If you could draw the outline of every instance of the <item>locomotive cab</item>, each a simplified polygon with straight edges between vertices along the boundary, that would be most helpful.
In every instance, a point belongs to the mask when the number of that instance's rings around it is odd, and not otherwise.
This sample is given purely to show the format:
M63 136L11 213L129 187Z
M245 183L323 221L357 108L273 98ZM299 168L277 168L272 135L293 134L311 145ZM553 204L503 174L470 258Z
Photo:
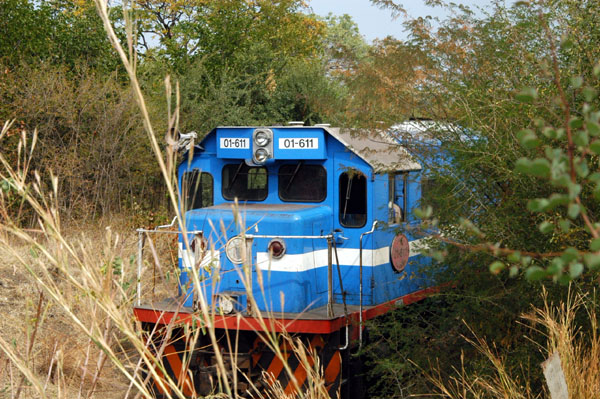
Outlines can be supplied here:
M431 283L419 269L429 261L419 253L421 239L412 235L410 225L417 222L411 212L420 199L420 166L394 138L382 132L353 131L323 126L275 126L271 127L218 127L205 136L196 148L189 150L177 170L183 220L178 243L179 295L158 304L138 304L134 310L137 319L150 325L165 324L174 319L190 324L197 315L197 302L207 303L218 317L215 322L222 331L234 330L257 331L257 316L277 319L273 326L276 331L323 336L327 354L323 364L340 362L352 339L361 341L365 320L384 313L398 305L411 303L431 289ZM342 369L338 364L337 373L331 372L328 381L332 397L340 386ZM283 374L272 377L286 380ZM254 366L261 367L259 359Z
M220 297L235 304L226 304L227 309L249 314L245 292L251 287L259 312L300 313L325 306L328 302L328 235L337 255L332 285L334 302L357 306L361 300L360 268L362 270L362 304L366 306L381 304L419 289L419 280L405 258L394 266L390 264L390 246L398 228L412 221L411 211L419 196L419 166L395 142L383 143L361 136L364 132L347 132L325 127L216 128L199 144L205 149L179 165L179 178L187 231L202 235L207 245L197 268L198 252L187 248L183 236L180 241L181 294L186 295L185 306L193 306L195 291L190 271L200 272L203 292L208 303ZM252 266L252 279L245 281L240 275L244 261ZM410 237L405 234L409 252L400 256L410 257ZM358 246L361 235L369 232L369 236L363 236L362 249ZM195 236L188 233L188 239L191 243ZM261 279L260 273L266 273L267 278ZM402 279L412 273L413 279Z

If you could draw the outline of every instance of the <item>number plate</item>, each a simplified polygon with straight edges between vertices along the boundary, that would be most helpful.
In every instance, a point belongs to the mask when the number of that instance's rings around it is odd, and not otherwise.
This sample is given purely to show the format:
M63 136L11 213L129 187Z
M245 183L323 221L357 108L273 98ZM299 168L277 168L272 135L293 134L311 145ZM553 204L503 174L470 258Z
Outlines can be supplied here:
M319 149L319 138L279 138L279 149Z
M220 148L225 149L249 149L250 147L250 142L249 138L222 138L224 137L220 138Z

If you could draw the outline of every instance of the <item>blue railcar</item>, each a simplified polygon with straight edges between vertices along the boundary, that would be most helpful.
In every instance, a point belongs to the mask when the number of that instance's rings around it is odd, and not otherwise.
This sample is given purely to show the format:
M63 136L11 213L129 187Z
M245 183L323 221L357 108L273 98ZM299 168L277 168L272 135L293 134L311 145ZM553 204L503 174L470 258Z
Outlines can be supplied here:
M422 238L413 235L411 225L418 223L411 210L419 204L421 192L421 165L390 135L384 132L346 130L324 126L275 126L271 127L219 127L210 132L193 150L188 151L178 168L184 231L179 233L179 296L151 305L138 304L135 309L136 318L147 325L165 324L176 318L181 323L192 323L199 301L206 303L218 316L214 322L220 335L233 330L242 333L245 350L255 353L259 316L276 319L271 328L305 337L309 343L321 342L317 349L323 365L330 394L334 398L341 387L345 397L351 392L347 351L362 342L363 323L400 305L414 302L432 289L432 283L420 269L430 260L420 254ZM256 370L269 371L288 390L294 389L284 371L273 372L274 358L263 353L244 364L244 372L257 376ZM202 365L185 374L199 377L188 383L188 395L209 391ZM171 353L194 353L195 348L186 348ZM210 357L204 350L193 356ZM201 365L211 361L195 361Z

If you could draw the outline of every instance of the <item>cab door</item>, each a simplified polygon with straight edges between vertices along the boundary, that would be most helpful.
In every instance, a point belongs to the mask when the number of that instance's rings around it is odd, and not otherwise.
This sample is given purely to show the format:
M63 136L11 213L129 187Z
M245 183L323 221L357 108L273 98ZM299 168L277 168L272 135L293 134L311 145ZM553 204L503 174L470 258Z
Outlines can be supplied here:
M339 272L334 250L332 255L334 299L336 303L343 303L342 286L346 294L346 304L359 304L360 261L359 240L362 233L371 229L372 225L372 216L370 210L372 199L371 177L370 167L363 161L357 157L347 152L338 152L334 154L332 179L333 195L333 228L338 238L335 245L339 261ZM363 305L371 302L371 292L370 288L372 257L372 237L366 235L363 240ZM328 281L326 276L318 282L319 293L327 294ZM343 277L340 285L339 273Z

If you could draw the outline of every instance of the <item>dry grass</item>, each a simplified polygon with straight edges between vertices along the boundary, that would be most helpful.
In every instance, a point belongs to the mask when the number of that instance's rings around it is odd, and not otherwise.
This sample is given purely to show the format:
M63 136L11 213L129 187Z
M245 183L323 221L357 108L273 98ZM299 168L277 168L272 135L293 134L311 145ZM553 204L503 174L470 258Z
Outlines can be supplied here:
M2 269L12 271L1 282L15 288L5 296L10 311L0 337L0 392L16 399L20 397L95 398L125 397L129 398L152 397L147 382L156 381L170 398L183 398L185 389L167 374L162 355L176 327L170 323L160 334L166 338L152 345L158 331L145 332L134 322L131 310L136 288L135 249L129 234L122 235L113 228L86 229L86 235L76 233L64 224L59 213L58 176L41 176L30 168L38 135L22 132L18 154L8 159L0 152L0 251L4 256ZM110 39L118 53L131 79L132 87L149 140L166 185L172 207L180 222L175 174L175 152L170 149L163 155L157 140L136 75L136 63L133 48L130 15L125 9L124 15L128 34L129 55L122 47L110 23L105 0L97 0L96 5ZM186 329L186 340L194 349L201 334L206 332L215 355L218 385L223 393L216 396L237 397L238 385L237 369L230 370L219 345L214 326L214 310L208 305L200 286L198 273L192 273L198 307L197 317L204 323L204 328ZM263 343L283 361L284 369L295 388L294 396L314 399L328 397L322 377L322 368L300 343L291 342L294 352L308 373L307 388L299 386L280 346L281 335L269 331L268 321L258 316ZM154 290L155 296L172 295L173 289L166 277L174 256L166 242L152 242L151 259L144 259L150 268L158 270L158 282L146 272L142 289L145 293ZM24 229L11 218L15 203L30 210L36 221L35 231ZM178 107L171 111L171 84L166 78L169 130L177 131ZM252 264L245 262L239 278L247 287L251 287ZM274 383L272 391L252 388L256 396L282 397ZM11 126L7 121L0 133L0 141L5 138ZM248 300L253 308L257 308L251 289L247 289ZM185 226L180 223L177 227L184 233L185 246L189 249ZM242 218L238 218L240 231L245 231Z
M566 303L550 304L544 292L544 308L534 308L529 314L522 315L532 329L543 334L546 338L546 348L540 348L548 357L555 352L559 354L564 372L570 398L579 399L596 399L600 397L600 338L598 334L598 325L595 299L580 293L575 294L571 292ZM549 397L548 391L534 392L527 381L522 381L510 375L505 366L505 359L500 356L495 348L490 346L483 338L476 337L472 339L464 337L493 365L494 374L490 375L470 375L466 373L464 365L454 370L454 375L446 379L438 369L428 376L442 398L462 399L473 398L528 399ZM576 322L576 315L580 312L585 312L587 321L590 325L589 334L583 334Z

